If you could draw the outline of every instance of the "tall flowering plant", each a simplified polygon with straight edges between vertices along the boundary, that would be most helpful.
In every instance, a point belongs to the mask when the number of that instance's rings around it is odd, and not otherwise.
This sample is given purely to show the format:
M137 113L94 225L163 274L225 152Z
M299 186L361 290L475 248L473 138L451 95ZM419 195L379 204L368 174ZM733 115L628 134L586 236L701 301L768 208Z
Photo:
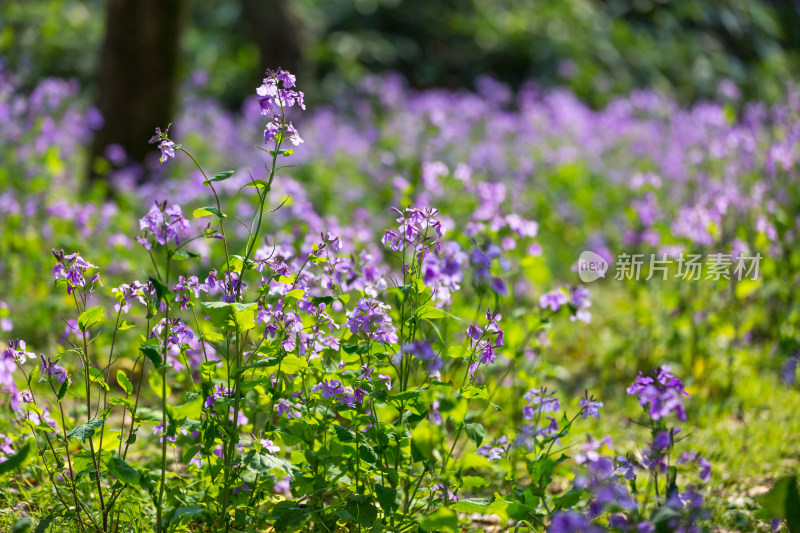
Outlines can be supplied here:
M507 228L499 247L482 221L463 233L432 206L400 207L378 246L360 250L337 233L304 234L301 226L290 230L301 237L285 245L274 230L271 193L284 159L303 141L286 113L305 104L292 73L270 70L257 90L260 113L269 118L264 131L265 173L249 177L239 191L252 210L244 216L227 209L223 192L244 172L207 172L192 153L159 128L150 142L158 146L161 163L184 155L195 165L214 202L189 212L165 200L154 203L139 221L137 241L149 263L145 278L105 291L97 267L76 253L55 252L54 283L73 307L65 337L69 350L38 359L25 342L14 340L2 354L3 367L19 371L25 386L19 390L15 376L1 373L2 384L11 390L31 440L2 444L1 474L15 474L35 456L59 504L52 517L83 531L344 531L459 531L467 513L494 516L518 529L565 531L646 529L662 522L652 513L681 505L666 523L687 524L687 493L676 492L676 474L668 460L678 432L665 421L672 415L685 420L682 383L664 366L654 378L640 377L631 388L650 418L653 445L639 456L606 457L611 439L581 439L575 454L568 456L570 434L578 420L599 419L603 403L585 390L571 414L536 371L537 352L549 347L551 330L566 311L573 322L589 323L590 293L583 287L559 286L532 299L510 288L515 268L502 251L536 236L536 224L515 215L492 214L494 228ZM648 470L653 491L636 491L635 470ZM133 364L128 366L119 339L135 335ZM496 396L511 390L510 412L502 412ZM574 480L571 489L558 488L564 476ZM699 458L686 456L683 461L708 468Z

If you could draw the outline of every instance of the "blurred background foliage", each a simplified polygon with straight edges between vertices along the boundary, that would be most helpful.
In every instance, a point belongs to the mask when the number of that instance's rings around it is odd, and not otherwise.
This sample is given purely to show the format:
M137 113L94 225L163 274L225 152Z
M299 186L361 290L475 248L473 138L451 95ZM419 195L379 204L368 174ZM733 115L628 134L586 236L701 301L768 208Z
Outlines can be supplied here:
M475 78L488 73L514 86L532 78L544 86L567 85L579 96L596 107L637 87L652 87L672 94L685 103L716 96L721 80L732 80L746 97L772 101L780 96L791 74L800 64L800 3L793 0L239 0L185 0L187 8L182 16L179 81L209 74L205 90L231 107L239 107L243 97L252 93L255 82L253 72L279 63L299 71L310 100L334 99L343 85L371 72L391 70L404 74L413 86L471 87ZM42 76L76 77L90 94L95 90L106 24L107 2L100 0L29 0L0 2L0 56L32 86Z

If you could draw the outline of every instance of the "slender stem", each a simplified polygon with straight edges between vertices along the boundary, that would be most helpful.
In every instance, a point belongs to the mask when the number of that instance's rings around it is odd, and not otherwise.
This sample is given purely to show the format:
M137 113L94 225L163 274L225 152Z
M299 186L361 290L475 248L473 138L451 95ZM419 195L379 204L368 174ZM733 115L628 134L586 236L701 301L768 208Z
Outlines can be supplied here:
M166 386L167 350L169 329L169 316L170 306L168 301L165 311L161 368L162 388L161 392L162 422L161 473L157 511L157 529L158 533L162 532L162 516L163 502L165 490L167 454L167 424L166 409L167 395ZM165 280L167 287L169 286L171 259L168 252L167 255L166 275Z

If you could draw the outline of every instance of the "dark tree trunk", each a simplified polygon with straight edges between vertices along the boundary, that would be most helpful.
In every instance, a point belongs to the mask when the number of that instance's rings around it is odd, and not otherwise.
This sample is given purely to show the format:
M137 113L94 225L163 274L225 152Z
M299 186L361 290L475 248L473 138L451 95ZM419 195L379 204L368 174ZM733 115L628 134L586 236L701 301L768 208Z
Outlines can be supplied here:
M173 118L176 98L177 70L180 53L180 33L186 5L184 0L108 0L106 33L97 80L96 104L104 119L104 125L95 135L92 150L92 162L99 156L104 156L106 148L113 143L124 148L130 161L142 162L147 154L155 149L147 143L157 125L164 129ZM90 174L94 175L94 164L90 163Z
M294 73L298 70L301 53L301 39L298 31L299 25L288 8L289 4L288 0L241 0L243 21L250 38L259 49L262 69L281 67Z

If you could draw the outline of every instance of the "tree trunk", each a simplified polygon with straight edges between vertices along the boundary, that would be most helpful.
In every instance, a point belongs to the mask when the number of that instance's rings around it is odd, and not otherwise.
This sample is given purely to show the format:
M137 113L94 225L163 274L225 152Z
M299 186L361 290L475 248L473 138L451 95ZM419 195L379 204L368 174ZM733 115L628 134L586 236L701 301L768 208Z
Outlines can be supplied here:
M299 25L290 11L287 0L241 0L242 12L242 18L250 38L259 47L262 70L281 67L294 73L298 70L301 51L301 39L298 31Z
M97 81L96 105L104 119L104 126L95 134L90 165L90 176L96 177L94 158L104 156L108 145L117 144L124 149L130 162L143 162L146 155L154 150L147 142L157 126L164 128L174 117L181 28L186 6L185 0L108 0L106 33Z

